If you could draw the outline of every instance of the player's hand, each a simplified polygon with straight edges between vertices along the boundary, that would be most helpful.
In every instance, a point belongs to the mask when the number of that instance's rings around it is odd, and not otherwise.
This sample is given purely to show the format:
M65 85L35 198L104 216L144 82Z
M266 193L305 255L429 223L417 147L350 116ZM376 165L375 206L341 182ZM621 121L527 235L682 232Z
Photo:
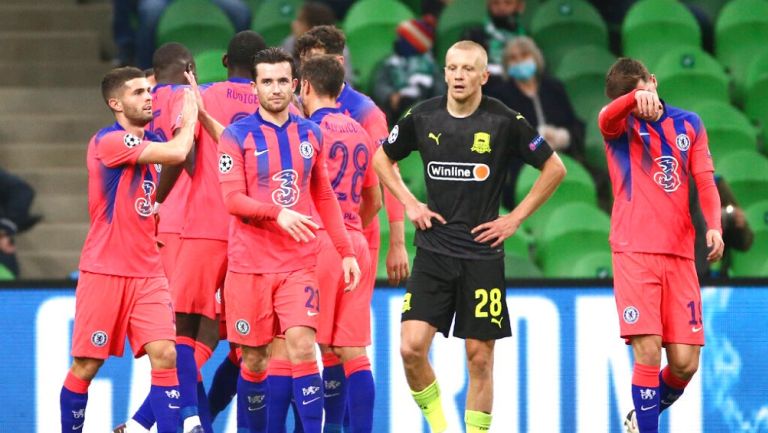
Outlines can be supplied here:
M346 285L344 289L345 292L350 292L354 290L358 285L360 281L361 275L361 271L355 257L349 256L351 257L344 257L342 260L342 264L344 275L344 282Z
M185 71L184 74L189 84L189 87L194 97L194 100L201 116L205 111L202 95L200 91L195 77L193 73Z
M430 210L427 205L418 201L405 206L405 210L408 217L417 228L421 230L426 230L432 228L432 217L443 224L446 224L446 220L439 214Z
M182 112L182 126L193 127L197 121L198 115L198 106L195 100L195 97L193 93L190 89L184 89L184 96Z
M318 230L319 226L315 223L307 216L284 207L280 212L277 218L278 225L290 235L296 242L308 242L316 237L313 230Z
M397 286L402 281L408 278L410 274L409 269L409 259L407 251L403 243L399 242L395 244L390 244L387 254L386 261L386 265L388 281L392 286Z
M640 117L646 120L654 120L663 112L663 107L657 93L645 90L638 90L635 94L635 98L637 105L637 109Z
M718 261L722 258L724 250L724 242L721 235L719 231L714 229L707 231L706 236L707 246L711 249L706 259L710 262L714 262Z
M522 222L510 214L498 217L496 220L481 224L472 229L471 233L476 236L474 241L481 243L493 242L490 246L494 248L503 244L504 240L508 238L514 234L520 226Z

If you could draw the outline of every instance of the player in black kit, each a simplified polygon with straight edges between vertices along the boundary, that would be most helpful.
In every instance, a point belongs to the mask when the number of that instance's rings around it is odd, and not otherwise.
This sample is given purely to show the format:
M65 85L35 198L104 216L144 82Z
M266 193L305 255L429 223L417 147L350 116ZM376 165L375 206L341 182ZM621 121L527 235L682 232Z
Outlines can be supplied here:
M445 71L449 94L428 100L409 110L392 130L387 141L375 154L374 166L381 180L404 205L408 217L418 228L415 239L417 251L402 310L401 353L409 386L433 433L444 432L447 426L442 410L436 378L428 360L428 352L435 333L439 331L447 336L455 314L454 336L465 339L470 382L467 397L465 419L467 433L485 432L490 428L493 397L493 353L495 340L511 335L505 292L503 253L503 241L515 233L521 223L549 198L565 175L565 168L559 158L523 117L497 100L482 95L481 87L487 80L487 54L479 44L461 40L447 51ZM529 193L510 214L499 216L500 196L508 166L515 157L541 170L540 176ZM407 188L392 165L407 156L417 150L423 160L429 204L420 203Z

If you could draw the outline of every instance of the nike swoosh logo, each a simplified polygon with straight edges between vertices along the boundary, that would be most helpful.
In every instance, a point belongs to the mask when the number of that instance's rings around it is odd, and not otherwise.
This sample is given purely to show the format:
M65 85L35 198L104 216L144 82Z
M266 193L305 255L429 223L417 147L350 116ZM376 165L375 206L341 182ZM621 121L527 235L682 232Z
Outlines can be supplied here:
M79 424L81 425L74 425L72 426L72 430L78 430L82 428L84 424L84 423Z
M330 398L333 397L340 396L340 393L334 393L330 394L324 394L325 399L326 398Z
M701 327L695 327L691 328L691 331L695 333L696 333L702 330L704 328L700 326Z
M302 405L307 405L312 403L320 399L322 397L316 397L316 398L306 401L302 401Z
M307 315L311 317L317 316L319 313L317 312L307 311Z
M264 405L260 405L262 406L254 407L248 406L248 411L257 411L264 408L266 406Z
M180 406L175 406L171 404L169 404L168 407L170 409L180 409Z
M254 155L257 156L259 156L263 154L268 152L269 149L259 151L259 150L254 151Z
M648 136L651 134L647 133L640 132L639 135L644 136Z
M641 411L647 411L652 409L656 407L658 405L653 405L649 407L641 406Z

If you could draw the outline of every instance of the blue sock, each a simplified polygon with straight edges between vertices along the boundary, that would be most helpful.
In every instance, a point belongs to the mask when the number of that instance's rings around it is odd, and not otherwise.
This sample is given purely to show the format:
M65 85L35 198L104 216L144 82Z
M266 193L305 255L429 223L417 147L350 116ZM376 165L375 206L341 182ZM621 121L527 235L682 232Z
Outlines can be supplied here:
M182 408L180 414L181 419L183 420L192 416L198 416L197 378L198 374L197 365L194 356L195 341L187 337L177 337L176 352L177 350L177 363L179 387L179 391L181 395L180 403Z
M343 432L346 433L351 433L350 416L349 400L349 396L348 394L347 399L345 406L345 411L343 425Z
M270 395L268 433L285 433L288 408L291 403L293 392L292 366L288 360L276 359L270 359L268 367L268 374L267 381Z
M243 396L236 394L236 421L237 433L249 433L247 417L247 399Z
M268 389L266 379L266 372L256 373L251 372L243 367L237 383L238 403L242 402L244 406L244 410L248 427L250 433L266 433L268 421Z
M90 382L79 378L69 372L66 378L60 394L60 402L61 424L63 432L81 433L82 431L85 419L85 413L88 397L88 387Z
M155 416L152 410L150 396L148 395L145 399L142 404L132 417L133 421L134 420L147 430L151 429L155 422Z
M215 420L219 413L225 409L236 394L237 384L240 369L239 362L234 362L228 357L221 362L214 375L208 395L208 399L210 407L211 419Z
M210 411L209 404L205 390L204 385L202 381L197 382L198 410L201 422L201 425L206 433L214 433Z
M684 390L688 383L688 382L673 375L667 366L659 373L660 393L660 411L663 411L670 407L683 394Z
M323 356L324 367L322 374L324 389L324 398L325 420L324 433L341 433L342 426L345 412L346 400L346 378L344 372L344 368L336 356L330 358L327 354ZM339 362L333 365L333 361Z
M317 365L316 361L310 361L293 365L293 393L299 415L303 428L306 433L321 433L322 429L323 407L323 383Z
M344 368L348 375L347 382L351 433L372 433L375 393L375 389L373 377L370 368L370 362L367 356L363 355L349 361L344 364Z
M304 431L299 412L295 401L292 398L290 403L294 418L294 428L293 433L304 433Z
M637 418L637 422L640 433L658 433L658 421L660 410L659 370L659 366L651 366L635 363L634 368L632 382L632 396Z
M157 433L176 433L179 421L181 400L180 392L178 388L178 382L177 369L152 369L152 383L149 396L151 407L156 419L157 429Z

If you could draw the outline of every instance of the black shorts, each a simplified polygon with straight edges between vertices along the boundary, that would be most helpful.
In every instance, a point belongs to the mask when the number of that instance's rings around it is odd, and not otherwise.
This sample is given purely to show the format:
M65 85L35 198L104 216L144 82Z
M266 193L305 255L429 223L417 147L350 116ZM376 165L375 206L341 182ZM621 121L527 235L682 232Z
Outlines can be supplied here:
M511 336L510 320L506 302L506 293L503 258L488 260L473 260L457 258L418 248L414 261L412 274L407 283L407 292L404 299L401 321L415 320L424 321L435 327L447 337L455 314L456 318L453 335L462 339L493 340Z

